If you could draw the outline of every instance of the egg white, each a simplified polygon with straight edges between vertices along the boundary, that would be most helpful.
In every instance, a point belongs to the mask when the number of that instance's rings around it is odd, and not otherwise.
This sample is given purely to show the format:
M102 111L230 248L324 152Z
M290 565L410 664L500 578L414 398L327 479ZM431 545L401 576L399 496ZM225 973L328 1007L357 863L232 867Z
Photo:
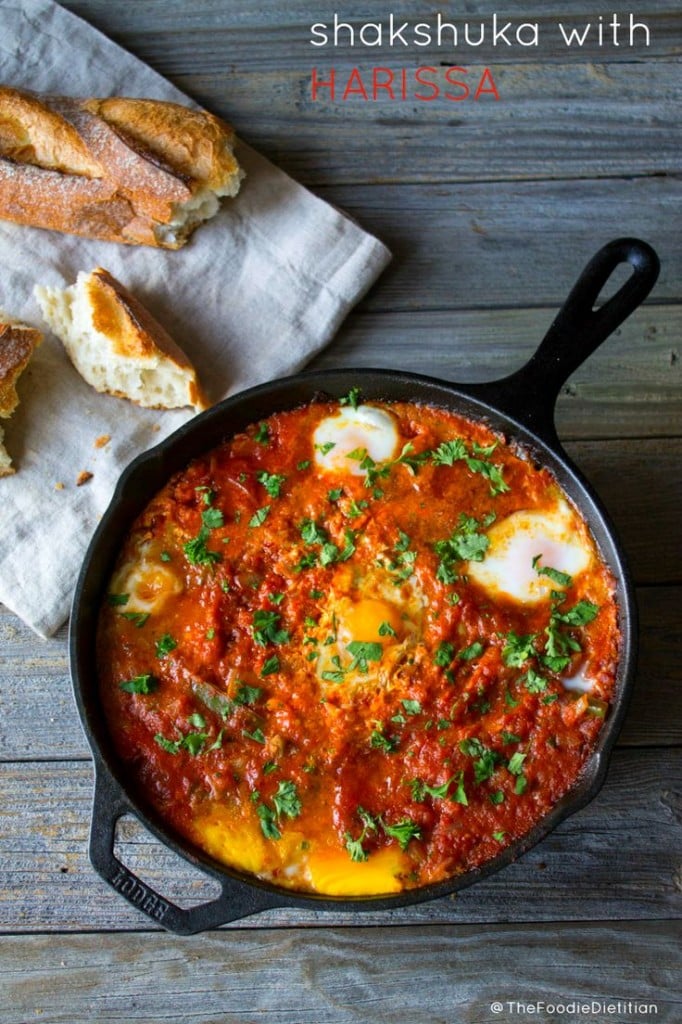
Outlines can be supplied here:
M396 453L399 441L397 424L394 416L386 410L367 405L360 405L356 408L342 408L336 415L325 417L314 430L315 460L317 467L324 471L360 476L366 472L360 467L360 460L348 458L349 453L364 449L376 464L391 459Z
M594 556L591 545L579 519L565 502L559 501L554 509L542 512L520 510L495 524L486 532L490 543L483 562L468 562L466 571L469 577L493 595L502 595L520 603L533 605L549 598L551 590L557 589L557 583L537 571L533 561L539 556L538 567L552 568L569 575L574 579L589 568Z
M170 597L182 592L183 584L175 572L166 565L148 556L144 547L138 559L126 563L116 572L111 585L112 592L128 594L128 600L123 610L127 612L152 614L160 611Z

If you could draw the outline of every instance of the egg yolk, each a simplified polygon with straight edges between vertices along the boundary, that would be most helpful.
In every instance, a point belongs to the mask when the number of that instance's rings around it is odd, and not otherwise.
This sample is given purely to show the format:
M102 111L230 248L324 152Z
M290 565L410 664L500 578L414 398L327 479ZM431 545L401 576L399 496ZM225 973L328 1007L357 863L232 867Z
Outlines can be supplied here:
M398 608L387 602L374 598L363 598L348 604L348 608L343 610L339 625L339 636L345 644L353 641L389 644L394 642L393 633L400 635L402 623Z

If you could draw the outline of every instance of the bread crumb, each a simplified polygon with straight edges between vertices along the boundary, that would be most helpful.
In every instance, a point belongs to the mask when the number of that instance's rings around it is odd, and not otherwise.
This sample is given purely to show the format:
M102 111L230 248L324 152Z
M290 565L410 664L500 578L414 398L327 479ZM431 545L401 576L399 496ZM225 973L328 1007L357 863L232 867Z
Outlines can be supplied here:
M94 441L94 446L99 449L104 447L108 444L111 439L111 435L105 434L100 436Z
M65 486L63 482L59 482L55 483L54 488L56 491L60 491L64 490Z
M80 487L89 481L93 477L93 473L89 471L81 471L78 476L76 480L76 486Z

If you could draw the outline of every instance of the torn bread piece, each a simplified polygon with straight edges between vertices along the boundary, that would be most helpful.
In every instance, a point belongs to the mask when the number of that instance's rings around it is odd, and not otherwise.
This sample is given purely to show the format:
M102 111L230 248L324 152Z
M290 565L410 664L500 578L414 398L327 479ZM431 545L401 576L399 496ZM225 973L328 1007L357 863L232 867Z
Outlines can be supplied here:
M9 319L0 313L0 417L9 418L17 407L19 400L16 388L18 379L28 364L35 349L42 341L43 336L40 331L25 324ZM0 426L0 476L10 475L15 472L9 455L3 445L4 433Z
M117 97L80 99L35 93L0 85L0 217L27 225L128 244L142 244L170 249L180 248L199 224L217 214L221 197L237 195L243 175L233 152L235 137L231 127L212 114L163 101Z
M75 283L65 289L35 286L35 294L47 323L63 344L72 362L82 377L98 391L128 399L147 408L178 408L191 405L198 411L208 406L191 362L164 329L135 297L101 266L90 273L80 272Z

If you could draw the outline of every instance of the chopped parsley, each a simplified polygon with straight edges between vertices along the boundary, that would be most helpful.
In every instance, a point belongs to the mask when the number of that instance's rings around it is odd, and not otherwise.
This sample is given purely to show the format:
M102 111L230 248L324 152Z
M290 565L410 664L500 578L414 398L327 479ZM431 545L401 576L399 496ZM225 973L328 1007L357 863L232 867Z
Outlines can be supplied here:
M536 694L544 691L547 687L547 680L536 672L530 667L522 680L525 688L530 694Z
M469 646L458 652L457 657L459 660L470 661L476 659L483 653L484 648L482 642L476 641Z
M503 729L500 734L502 741L505 745L521 742L521 737L518 736Z
M510 490L504 478L502 465L489 462L488 458L497 447L496 443L489 446L481 446L474 442L470 452L462 438L457 438L441 443L436 450L431 453L431 458L434 464L452 466L459 461L463 461L471 472L479 474L488 480L492 497Z
M426 796L430 796L434 799L446 799L450 786L457 776L453 775L450 779L438 786L431 786L418 777L411 780L410 785L412 792L412 797L415 802L423 802Z
M256 511L250 520L248 526L251 528L261 527L269 515L271 506L267 505Z
M460 751L470 757L474 758L474 776L476 784L480 784L488 779L493 775L497 763L500 759L500 755L488 748L477 738L470 738L461 741L459 745Z
M214 529L222 527L224 524L224 519L222 511L216 508L210 507L202 512L202 524L209 529Z
M256 810L260 821L261 831L266 839L279 840L281 837L281 833L278 827L275 812L264 804L259 804Z
M383 726L373 730L370 736L370 748L382 750L385 753L391 753L395 751L399 745L399 738L395 736L387 736L383 731Z
M277 655L273 655L265 661L261 669L260 675L262 678L279 671L280 665L279 659Z
M340 405L344 406L348 406L357 410L361 395L361 389L358 387L353 387L349 390L348 394L340 399Z
M315 450L319 451L323 456L326 455L336 447L336 442L330 441L320 444L315 444Z
M488 514L480 523L474 518L463 513L459 517L457 526L448 538L438 541L434 545L434 549L440 560L436 575L438 580L447 584L454 583L458 578L458 574L455 570L456 564L463 561L482 561L489 546L489 538L479 530L487 528L495 519L494 513Z
M269 428L266 422L260 422L254 433L254 440L258 443L264 446L268 446L270 439L270 435Z
M241 706L252 706L259 700L263 692L261 688L242 684L239 687L234 698L234 704Z
M122 617L131 622L138 628L142 628L146 623L150 617L150 613L138 612L121 612Z
M353 659L347 671L352 671L357 670L362 673L368 673L368 662L373 661L373 662L380 661L383 651L381 643L353 641L347 644L347 648Z
M388 825L382 821L381 823L384 833L391 838L396 838L400 846L401 850L405 851L412 839L417 839L421 838L421 830L418 824L408 818L405 818L394 825Z
M494 805L498 805L504 802L505 798L505 794L502 790L498 790L489 794L489 798L490 802Z
M206 732L194 732L183 735L179 740L169 740L160 733L157 733L154 737L155 741L163 750L174 755L179 753L181 749L185 749L193 756L197 756L203 751L208 735Z
M501 843L503 842L506 835L507 834L505 830L500 830L493 833L492 835L495 840Z
M271 474L264 470L256 473L256 478L264 487L270 497L275 498L280 497L281 488L286 480L285 475Z
M521 635L517 634L512 630L505 636L505 645L502 651L502 658L505 664L510 667L520 667L529 659L535 656L536 652L534 642L538 634Z
M174 650L177 646L177 641L168 633L166 633L157 639L156 644L156 657L160 659L166 656Z
M128 603L130 595L122 593L109 593L107 596L108 603L112 606L124 606Z
M378 628L378 635L383 636L387 636L396 637L397 635L395 630L388 621L382 621Z
M166 563L172 561L172 555L167 551L165 550L160 553L160 560Z
M208 565L221 561L222 557L220 553L208 550L206 546L206 543L210 535L210 528L203 524L197 536L185 544L183 549L188 560L191 564L198 565Z
M283 816L293 819L300 815L302 807L295 784L291 781L280 781L277 791L273 797L273 801L277 813L280 818Z
M159 682L157 678L150 674L142 674L131 679L120 683L119 688L126 692L134 694L142 694L146 695L152 693L158 688Z
M401 702L406 713L411 716L414 716L421 713L422 709L419 701L410 699L402 699Z
M440 667L447 668L453 660L455 655L455 648L453 644L446 641L441 641L436 651L434 657L434 664Z
M569 587L572 583L572 577L568 574L550 567L539 566L539 561L543 555L539 554L532 559L532 565L538 575L546 576L559 586Z
M253 638L257 644L264 647L269 644L280 645L290 641L290 632L278 627L282 616L277 612L261 609L254 612L253 617Z
M327 496L329 501L334 503L339 501L343 494L343 488L337 488L329 491Z
M515 776L521 775L523 768L523 764L527 756L527 755L519 751L517 751L512 755L507 764L508 771Z
M298 471L303 471L309 468L311 464L310 460L303 460L298 462L296 467Z
M264 734L261 728L257 727L252 731L242 730L242 735L247 738L251 739L256 742L262 745L265 745L266 741Z

